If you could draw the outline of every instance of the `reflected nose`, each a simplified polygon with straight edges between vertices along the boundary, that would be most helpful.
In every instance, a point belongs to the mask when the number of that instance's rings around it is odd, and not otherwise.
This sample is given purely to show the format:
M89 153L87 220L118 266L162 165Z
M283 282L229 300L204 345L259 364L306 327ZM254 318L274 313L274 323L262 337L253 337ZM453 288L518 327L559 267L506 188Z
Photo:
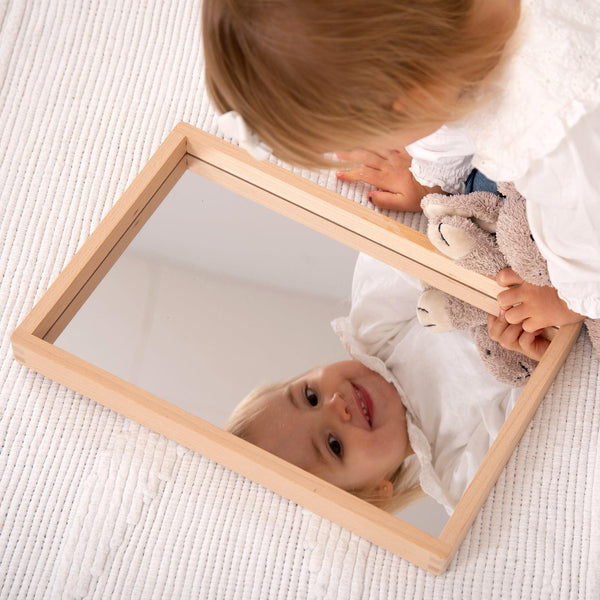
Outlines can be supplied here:
M348 406L346 401L342 395L336 392L333 396L330 401L330 408L333 414L334 414L343 421L346 422L351 420L351 413Z

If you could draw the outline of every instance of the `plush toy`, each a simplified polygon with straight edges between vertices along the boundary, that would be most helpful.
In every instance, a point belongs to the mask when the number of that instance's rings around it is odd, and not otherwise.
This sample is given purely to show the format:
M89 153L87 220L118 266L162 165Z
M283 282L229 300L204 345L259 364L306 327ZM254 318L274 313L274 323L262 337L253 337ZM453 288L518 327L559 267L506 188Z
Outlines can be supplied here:
M463 267L495 278L500 270L509 266L524 280L536 285L544 286L551 285L545 260L539 251L528 226L525 201L512 184L502 183L498 185L499 194L476 192L466 195L453 195L431 194L422 199L422 208L428 219L428 237L438 249ZM449 331L455 329L470 329L482 359L489 370L498 380L514 386L524 385L538 362L520 353L505 349L489 338L487 330L487 313L465 302L431 287L423 292L418 303L418 316L421 323L435 331ZM596 354L600 355L600 320L585 320Z

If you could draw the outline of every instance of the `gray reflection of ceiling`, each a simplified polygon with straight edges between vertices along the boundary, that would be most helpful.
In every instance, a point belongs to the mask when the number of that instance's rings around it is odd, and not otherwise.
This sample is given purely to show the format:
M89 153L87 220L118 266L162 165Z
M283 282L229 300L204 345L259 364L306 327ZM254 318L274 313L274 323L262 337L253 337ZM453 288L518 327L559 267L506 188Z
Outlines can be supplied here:
M200 269L249 280L275 287L298 291L312 295L336 298L349 298L353 267L357 252L197 175L187 170L131 245L131 250L138 253L156 255Z

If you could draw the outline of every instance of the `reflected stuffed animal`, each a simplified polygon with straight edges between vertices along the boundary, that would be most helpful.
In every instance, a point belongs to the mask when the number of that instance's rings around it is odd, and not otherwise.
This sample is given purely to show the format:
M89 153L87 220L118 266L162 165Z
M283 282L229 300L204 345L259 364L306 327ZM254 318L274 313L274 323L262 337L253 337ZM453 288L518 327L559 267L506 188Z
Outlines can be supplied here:
M495 278L500 270L509 266L524 280L539 286L551 285L545 260L539 251L528 226L525 200L511 183L500 183L498 187L499 195L488 192L475 192L465 195L431 194L422 199L422 208L428 219L428 236L435 247L463 267ZM417 312L421 324L435 331L448 331L456 329L470 329L483 362L496 379L514 386L524 385L538 362L520 353L505 349L489 338L487 330L487 313L465 302L438 290L431 288L424 291L419 299ZM600 320L585 320L596 354L600 356Z

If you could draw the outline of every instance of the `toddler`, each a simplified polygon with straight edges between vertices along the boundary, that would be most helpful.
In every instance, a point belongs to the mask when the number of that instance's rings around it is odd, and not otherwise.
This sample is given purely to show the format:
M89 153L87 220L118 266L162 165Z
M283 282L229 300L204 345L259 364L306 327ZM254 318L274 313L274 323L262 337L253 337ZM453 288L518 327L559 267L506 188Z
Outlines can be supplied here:
M418 281L361 253L356 264L352 289L352 306L349 316L334 320L333 327L353 359L313 370L287 383L261 389L251 394L235 409L225 429L379 506L395 512L425 492L451 513L497 434L520 391L498 382L485 370L468 332L431 333L418 323L415 307L422 287Z
M596 0L573 3L550 0L423 0L409 3L401 0L273 0L204 0L203 26L208 90L220 111L236 111L262 142L284 161L307 166L332 164L324 155L337 151L342 159L361 165L338 173L341 179L365 181L381 189L372 194L373 203L400 210L418 210L421 197L434 188L456 193L474 166L494 181L513 181L526 199L531 230L548 266L554 288L540 288L523 282L509 269L498 275L499 284L512 287L497 297L507 323L521 324L526 332L600 316L600 179L597 166L600 158L600 6Z

